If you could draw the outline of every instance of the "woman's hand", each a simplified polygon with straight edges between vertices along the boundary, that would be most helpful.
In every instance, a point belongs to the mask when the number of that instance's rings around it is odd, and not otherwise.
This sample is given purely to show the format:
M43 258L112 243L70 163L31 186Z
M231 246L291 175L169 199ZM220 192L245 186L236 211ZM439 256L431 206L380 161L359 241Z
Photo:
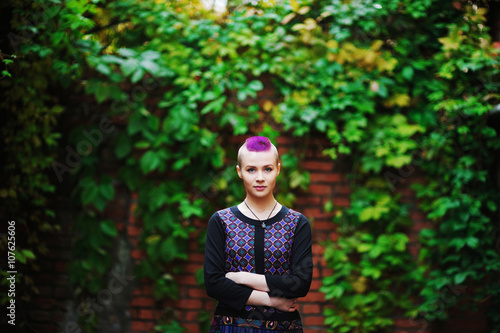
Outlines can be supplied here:
M297 308L298 304L297 303L297 299L289 299L277 297L270 297L271 302L271 306L281 311L286 312L294 312Z
M268 293L263 291L253 290L250 296L247 301L246 305L257 306L264 306L273 307L278 310L285 312L295 312L298 306L297 299L289 299L278 297L270 297Z

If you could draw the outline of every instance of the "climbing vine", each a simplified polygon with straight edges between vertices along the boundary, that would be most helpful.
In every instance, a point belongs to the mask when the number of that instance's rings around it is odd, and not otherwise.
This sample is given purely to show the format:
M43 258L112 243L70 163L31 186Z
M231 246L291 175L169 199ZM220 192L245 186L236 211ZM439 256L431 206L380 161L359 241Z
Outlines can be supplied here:
M30 159L34 168L25 172L37 180L28 182L41 199L34 202L40 211L45 203L43 197L54 190L54 184L71 183L74 204L80 212L74 225L77 234L70 276L80 296L102 289L111 265L109 251L119 234L115 222L105 217L105 211L121 186L138 199L135 214L144 222L139 245L146 257L136 266L136 276L152 279L157 300L177 298L177 290L174 277L187 254L186 240L196 231L194 220L208 217L215 208L232 204L244 194L234 171L234 142L230 137L261 133L275 139L283 132L299 137L322 136L330 143L324 155L352 162L350 208L340 209L327 202L324 210L334 212L339 241L325 243L325 259L334 272L323 280L322 290L334 306L325 312L325 323L336 332L386 331L392 327L395 313L402 314L415 326L446 318L447 310L460 302L477 305L490 298L490 309L497 307L500 265L493 221L499 199L490 175L494 152L500 148L497 132L487 123L491 108L498 103L498 52L493 48L485 24L486 5L481 2L407 1L272 1L253 4L230 4L230 10L223 13L208 11L195 1L69 1L63 2L11 2L16 10L10 43L17 57L3 57L2 84L11 86L11 97L1 105L12 114L22 109L8 133L11 160ZM279 201L292 206L297 190L307 190L309 175L300 166L307 144L282 156L284 170ZM433 225L422 231L418 258L410 250L411 210L422 209ZM445 288L464 289L474 290L472 300L458 297L444 307L436 307L436 301ZM80 119L64 142L55 130L64 108L64 120ZM418 207L405 201L399 190L410 183L420 200ZM20 179L0 194L15 201L21 194ZM489 317L492 331L500 329L500 317L492 310ZM43 14L35 24L20 24L35 11ZM163 317L159 330L177 326ZM270 85L275 93L272 97L258 97ZM26 100L19 92L25 86L34 97ZM28 139L38 149L16 147ZM12 161L3 170L14 173ZM76 100L86 101L77 107L67 92ZM26 156L16 157L14 151L26 151ZM53 217L55 212L45 209L44 216ZM28 130L13 133L13 129L21 127ZM39 223L32 216L25 223ZM34 252L26 250L26 257L34 257ZM89 331L96 322L87 322ZM23 64L32 63L30 71Z

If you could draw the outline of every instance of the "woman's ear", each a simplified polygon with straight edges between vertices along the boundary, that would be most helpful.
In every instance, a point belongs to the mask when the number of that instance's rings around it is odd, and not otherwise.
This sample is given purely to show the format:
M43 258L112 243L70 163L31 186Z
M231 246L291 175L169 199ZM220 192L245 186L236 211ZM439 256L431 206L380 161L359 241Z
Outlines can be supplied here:
M281 165L278 161L277 170L277 175L281 174L280 173Z
M242 178L242 175L241 170L239 166L240 165L236 165L236 168L239 178Z

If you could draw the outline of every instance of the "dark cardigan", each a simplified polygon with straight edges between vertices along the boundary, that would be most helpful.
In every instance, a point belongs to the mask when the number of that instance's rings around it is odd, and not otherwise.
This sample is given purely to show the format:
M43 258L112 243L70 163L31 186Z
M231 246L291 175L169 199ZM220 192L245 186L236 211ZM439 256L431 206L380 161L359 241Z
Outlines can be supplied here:
M204 266L204 275L207 294L219 301L215 313L216 315L267 320L291 320L300 318L298 311L284 312L268 307L247 306L246 303L253 289L244 285L240 285L225 277L226 272L246 271L265 275L267 284L270 290L269 295L287 298L297 298L306 296L311 284L313 267L311 247L312 242L310 224L306 217L300 213L283 206L277 215L265 221L266 229L261 228L261 221L248 218L239 211L237 207L233 206L215 213L209 220L207 233Z

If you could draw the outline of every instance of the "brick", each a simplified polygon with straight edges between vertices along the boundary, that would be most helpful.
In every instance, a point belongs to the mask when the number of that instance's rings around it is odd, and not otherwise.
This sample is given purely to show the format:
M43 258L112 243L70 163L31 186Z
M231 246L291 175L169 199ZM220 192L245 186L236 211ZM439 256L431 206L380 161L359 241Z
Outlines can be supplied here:
M308 207L302 210L304 211L302 212L305 216L309 216L314 217L314 221L317 221L321 219L325 219L328 221L332 219L332 214L330 213L326 213L322 208L314 207ZM315 223L317 222L312 222Z
M188 299L182 299L177 302L176 302L180 310L181 309L198 309L198 310L202 308L202 303L200 300Z
M302 206L323 206L322 201L320 197L314 196L310 194L309 194L305 196L297 196L297 198L296 202Z
M343 180L343 176L339 173L335 173L329 172L328 173L324 172L323 173L317 172L312 172L310 176L312 178L310 178L312 183L337 183Z
M198 264L187 264L183 266L184 271L188 273L196 273L199 269L203 267L202 265Z
M409 318L395 318L394 321L394 326L399 329L404 328L417 328L419 323L416 321Z
M139 237L129 237L129 242L132 249L137 249L139 246Z
M304 325L307 326L319 326L324 325L324 317L322 316L304 316L303 321Z
M180 275L179 278L180 278L179 280L183 285L198 286L196 279L194 275Z
M139 311L139 315L141 319L153 319L155 318L153 310L149 310L145 309L146 310L141 310Z
M325 301L325 297L323 293L319 292L312 292L310 291L307 295L307 296L303 298L303 302L323 302Z
M128 235L133 236L139 236L141 234L142 228L136 226L130 225L127 229Z
M314 183L310 185L308 190L315 195L329 195L333 193L333 189L332 186L329 185L319 184Z
M152 295L153 291L152 285L149 283L147 284L145 284L137 286L135 290L133 291L133 295L148 295L148 296Z
M193 263L198 263L203 264L205 255L203 254L205 253L190 253L189 256L189 261Z
M135 318L140 319L140 312L139 312L140 310L136 308L130 308L129 312L130 316L130 318L134 319Z
M349 207L350 205L350 199L347 197L336 197L332 199L334 206L339 207Z
M322 276L319 267L315 266L313 269L313 277L317 277Z
M319 244L312 244L311 248L312 252L316 255L323 255L325 248Z
M350 195L352 191L351 192L351 187L347 185L335 185L333 189L334 193L338 195L339 194Z
M200 332L198 324L184 324L183 326L186 330L186 332L192 333L196 333Z
M123 231L125 227L125 226L123 222L116 222L116 226L117 230L119 233Z
M318 291L319 289L322 285L322 281L318 278L319 279L314 279L311 281L311 285L310 290L311 292Z
M200 288L189 288L188 291L188 297L195 298L203 298L207 297L206 291L204 289Z
M322 232L326 231L330 231L335 228L335 225L330 221L315 221L312 227L315 230L321 230Z
M304 168L308 170L309 171L332 171L334 166L333 162L329 161L322 161L306 160L303 164Z
M132 321L131 326L131 330L134 331L149 331L153 329L155 325L155 323L154 322L140 321Z
M414 223L413 228L417 230L419 232L424 229L431 229L433 228L433 224L427 221L423 222L412 220L414 221ZM413 219L413 217L411 218Z
M304 315L311 314L321 314L321 310L319 305L315 304L304 304L301 308L301 313L306 314Z
M339 236L339 234L335 232L333 233L331 233L330 238L330 240L336 242L338 240Z
M184 311L183 313L182 320L186 322L196 322L198 319L199 311Z
M111 206L107 206L105 210L103 212L103 217L107 218L118 219L127 219L129 215L128 214L127 210L123 209L124 208L117 205L113 205Z
M135 249L131 251L131 257L135 259L142 259L146 257L146 253L142 250Z
M136 307L151 307L155 305L155 301L154 298L150 297L135 297L131 300L130 304L131 306Z
M312 234L313 242L316 243L321 243L325 241L329 240L328 233L324 232L323 230L319 230L313 227Z
M414 245L410 245L408 248L409 253L415 258L418 258L420 248Z
M331 276L333 274L333 270L325 265L323 265L322 268L322 276L326 277L327 276Z

